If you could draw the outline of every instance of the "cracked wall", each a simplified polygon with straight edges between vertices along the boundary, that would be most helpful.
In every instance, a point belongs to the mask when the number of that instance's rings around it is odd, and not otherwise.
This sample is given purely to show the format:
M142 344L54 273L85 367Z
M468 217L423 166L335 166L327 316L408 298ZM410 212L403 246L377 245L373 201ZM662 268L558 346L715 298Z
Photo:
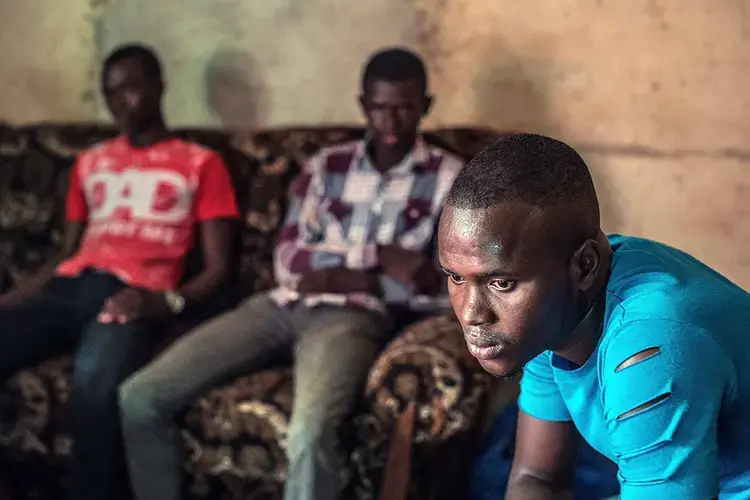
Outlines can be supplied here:
M750 150L745 141L750 121L750 21L745 0L681 2L677 0L539 0L532 2L485 0L387 0L356 4L339 0L277 0L273 2L162 0L145 5L144 1L106 0L28 0L0 4L2 19L13 19L2 34L0 119L15 121L107 119L97 96L98 82L94 69L107 50L124 41L141 40L155 45L163 56L170 85L166 108L172 124L252 127L325 122L358 122L360 118L355 99L360 64L369 52L384 44L405 44L422 52L428 61L437 102L428 125L472 124L549 133L571 142L581 150L592 167L601 196L606 229L655 238L685 248L750 289L750 174Z

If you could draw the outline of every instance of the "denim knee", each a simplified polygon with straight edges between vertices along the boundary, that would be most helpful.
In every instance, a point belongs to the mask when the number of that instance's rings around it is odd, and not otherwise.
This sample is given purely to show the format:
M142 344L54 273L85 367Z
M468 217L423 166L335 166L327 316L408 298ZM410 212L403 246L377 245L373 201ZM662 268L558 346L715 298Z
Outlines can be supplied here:
M106 360L96 359L85 359L77 358L75 365L71 400L74 405L94 408L102 406L116 404L120 380L106 367Z

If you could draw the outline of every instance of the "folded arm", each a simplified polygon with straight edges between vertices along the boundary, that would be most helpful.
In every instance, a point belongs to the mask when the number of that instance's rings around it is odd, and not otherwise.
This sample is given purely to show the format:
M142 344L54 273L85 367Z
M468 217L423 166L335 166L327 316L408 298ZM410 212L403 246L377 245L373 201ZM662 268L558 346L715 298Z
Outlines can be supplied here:
M308 164L303 174L296 179L291 188L289 208L285 222L279 233L274 256L274 264L277 281L285 287L298 290L303 293L339 293L364 292L381 296L387 301L403 302L414 294L437 295L442 287L443 279L435 264L433 239L436 217L425 218L421 225L411 229L406 237L410 241L404 244L400 240L392 244L382 245L370 240L356 245L345 241L338 227L331 226L331 222L324 216L323 204L332 201L324 199L324 158L315 157ZM420 248L413 251L405 247Z
M350 248L342 243L334 244L326 242L326 226L319 220L318 210L322 197L321 159L314 158L303 173L292 183L288 212L284 223L279 233L274 254L274 269L277 282L290 289L305 293L345 293L364 292L380 295L380 288L374 268L377 250L369 245L358 248Z

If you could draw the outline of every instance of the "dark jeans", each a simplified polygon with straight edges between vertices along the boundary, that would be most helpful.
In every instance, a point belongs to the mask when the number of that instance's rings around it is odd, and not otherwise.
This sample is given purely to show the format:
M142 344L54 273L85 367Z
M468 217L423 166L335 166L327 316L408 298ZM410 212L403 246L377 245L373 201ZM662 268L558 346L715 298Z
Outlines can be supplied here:
M89 270L76 278L53 278L40 292L16 307L0 310L0 380L5 380L24 368L63 353L75 351L75 362L73 388L69 403L71 429L74 441L70 473L70 498L77 500L110 500L122 493L124 465L118 402L118 388L120 383L149 360L158 342L163 336L153 324L102 324L96 321L96 317L106 299L127 285L110 275Z

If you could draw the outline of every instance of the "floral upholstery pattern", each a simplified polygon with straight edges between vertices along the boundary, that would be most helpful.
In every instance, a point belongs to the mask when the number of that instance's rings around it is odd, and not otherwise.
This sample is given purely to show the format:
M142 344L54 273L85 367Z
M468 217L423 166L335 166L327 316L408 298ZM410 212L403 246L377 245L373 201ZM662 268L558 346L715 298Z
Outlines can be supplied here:
M352 449L350 473L352 496L375 499L396 418L411 401L416 404L414 471L409 496L423 499L429 473L420 475L432 454L451 445L458 436L472 434L489 385L488 377L466 353L457 321L450 313L416 322L395 338L372 367L360 406L343 431ZM292 402L292 375L287 366L246 376L201 395L185 412L181 426L186 455L186 473L191 495L197 498L266 500L280 497L285 474L284 444ZM69 169L80 151L114 134L114 130L105 126L43 124L24 127L0 126L0 290L6 290L33 272L60 244ZM365 131L358 127L312 127L232 133L189 129L176 131L181 136L212 148L224 156L235 184L242 213L240 280L243 295L269 288L273 283L271 257L276 231L284 217L287 187L306 159L325 146L362 137ZM70 391L72 360L69 355L28 368L0 386L0 457L13 463L34 463L52 467L63 465L73 444L68 432L65 405ZM446 129L425 133L426 140L468 159L501 135L480 129Z

